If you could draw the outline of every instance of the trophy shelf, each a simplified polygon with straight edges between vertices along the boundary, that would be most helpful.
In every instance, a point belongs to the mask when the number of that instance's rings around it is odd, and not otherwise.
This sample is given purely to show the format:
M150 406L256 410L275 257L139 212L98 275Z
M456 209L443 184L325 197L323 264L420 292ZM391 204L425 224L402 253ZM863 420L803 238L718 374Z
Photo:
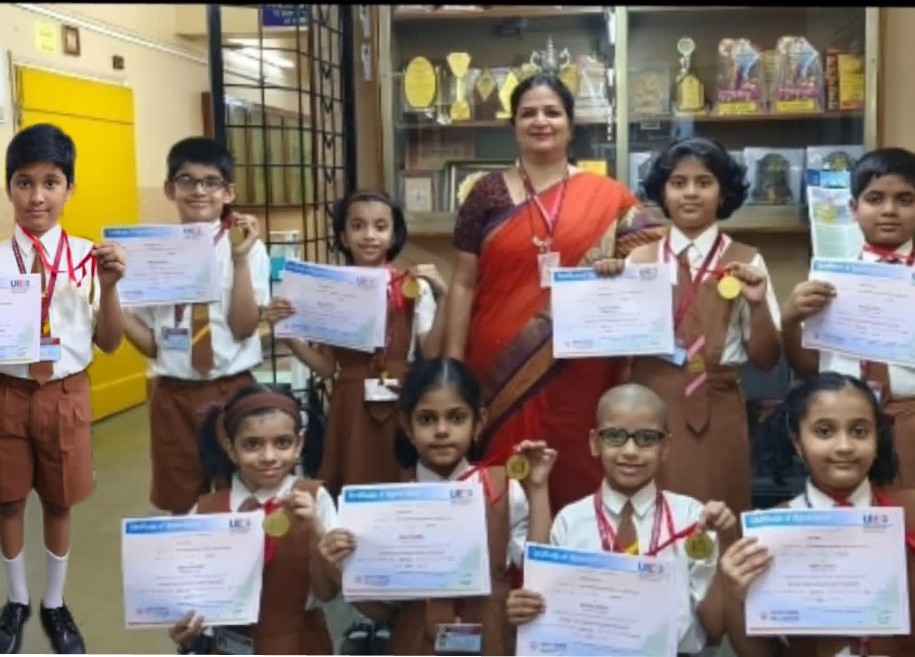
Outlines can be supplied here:
M405 122L396 124L397 130L454 130L480 128L512 128L508 119L494 120L477 120L455 121L451 123L441 124L432 121L424 122ZM607 126L608 120L591 117L584 117L575 121L575 126Z
M865 116L862 110L832 111L796 113L728 114L680 115L673 114L655 115L630 115L630 123L654 123L684 121L700 123L732 123L782 121L819 121L861 119Z
M541 18L563 17L573 15L602 15L604 10L602 6L526 6L504 5L502 6L491 6L487 9L444 9L432 10L410 9L395 9L391 16L392 21L400 23L451 20L508 19Z

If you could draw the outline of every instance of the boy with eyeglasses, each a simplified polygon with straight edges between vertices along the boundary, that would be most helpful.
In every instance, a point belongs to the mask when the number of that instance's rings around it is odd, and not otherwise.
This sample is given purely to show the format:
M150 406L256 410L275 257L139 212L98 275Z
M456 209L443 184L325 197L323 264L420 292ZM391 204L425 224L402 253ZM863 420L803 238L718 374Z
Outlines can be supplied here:
M124 313L124 334L138 350L153 361L152 366L156 379L149 404L152 472L151 504L174 514L186 514L211 487L202 469L197 439L198 427L208 406L226 401L242 388L255 382L251 370L262 362L263 354L258 330L262 309L269 303L270 263L265 244L260 240L257 218L224 211L235 200L234 161L225 147L211 139L194 137L175 143L167 157L166 197L175 203L182 223L203 223L211 225L217 264L215 275L221 277L221 298L213 303L141 308Z
M595 428L590 431L590 453L601 462L606 477L596 492L563 508L555 518L551 531L551 544L561 547L599 552L608 551L657 556L678 562L688 574L688 604L686 591L677 617L679 642L678 655L704 655L707 643L718 644L724 632L723 590L716 574L719 541L738 531L735 515L720 501L709 501L704 505L692 498L658 489L654 481L659 464L667 458L668 442L677 438L668 435L665 404L657 394L645 386L630 383L608 390L599 401ZM511 592L507 604L509 621L517 625L533 621L544 611L546 601L539 593L522 588ZM693 541L705 544L707 555L688 546ZM695 529L687 535L676 538L695 523ZM680 467L692 467L686 462Z

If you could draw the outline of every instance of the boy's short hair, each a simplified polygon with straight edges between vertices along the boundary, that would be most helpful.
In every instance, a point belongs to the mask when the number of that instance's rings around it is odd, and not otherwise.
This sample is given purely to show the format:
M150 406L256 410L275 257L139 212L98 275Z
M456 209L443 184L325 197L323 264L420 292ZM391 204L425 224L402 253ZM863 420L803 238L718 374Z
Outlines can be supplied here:
M175 143L171 148L167 157L167 180L173 180L182 166L186 164L196 164L216 167L226 182L234 182L234 159L226 147L213 139L202 137L190 137Z
M15 172L28 166L41 162L51 162L61 170L67 180L68 186L74 184L74 175L76 151L72 138L56 126L46 123L41 123L24 128L13 137L8 145L6 153L6 184L8 190Z
M857 199L875 179L889 175L897 175L915 189L915 153L906 149L898 147L890 147L870 151L861 157L854 166L850 176L850 184L852 197Z

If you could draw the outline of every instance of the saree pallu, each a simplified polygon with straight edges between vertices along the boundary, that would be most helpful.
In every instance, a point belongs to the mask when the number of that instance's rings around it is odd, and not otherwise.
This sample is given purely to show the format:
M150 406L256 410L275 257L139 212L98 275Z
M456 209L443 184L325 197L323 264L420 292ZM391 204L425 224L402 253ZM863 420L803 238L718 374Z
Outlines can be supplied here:
M503 212L487 224L478 263L478 277L465 360L483 386L488 418L481 440L485 457L526 439L545 441L559 453L550 480L550 496L553 512L595 491L603 476L601 462L589 453L588 432L593 427L597 403L604 392L621 381L625 359L601 358L558 360L553 359L549 289L541 289L534 237L546 237L546 224L535 203L527 201ZM619 182L596 174L582 173L570 177L550 247L560 255L560 267L588 266L601 258L623 257L634 247L660 238L662 231L658 222L639 207L636 199ZM552 208L561 189L561 182L539 195L544 208Z

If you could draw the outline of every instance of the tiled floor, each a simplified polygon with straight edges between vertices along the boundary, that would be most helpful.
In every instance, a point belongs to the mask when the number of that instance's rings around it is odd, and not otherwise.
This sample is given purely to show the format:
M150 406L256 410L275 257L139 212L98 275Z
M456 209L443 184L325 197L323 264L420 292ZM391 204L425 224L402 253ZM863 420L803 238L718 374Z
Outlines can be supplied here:
M119 530L121 518L151 515L154 511L147 501L149 476L147 411L145 405L97 424L94 429L94 450L97 486L95 493L74 511L74 539L70 559L70 570L65 597L80 626L90 653L174 654L175 650L166 633L159 630L128 631L124 626ZM33 495L27 513L26 552L28 578L35 612L44 586L44 551L41 537L39 505ZM48 653L51 649L35 613L27 625L22 653ZM351 618L341 604L329 618L337 637L348 625ZM731 657L729 650L719 657Z

